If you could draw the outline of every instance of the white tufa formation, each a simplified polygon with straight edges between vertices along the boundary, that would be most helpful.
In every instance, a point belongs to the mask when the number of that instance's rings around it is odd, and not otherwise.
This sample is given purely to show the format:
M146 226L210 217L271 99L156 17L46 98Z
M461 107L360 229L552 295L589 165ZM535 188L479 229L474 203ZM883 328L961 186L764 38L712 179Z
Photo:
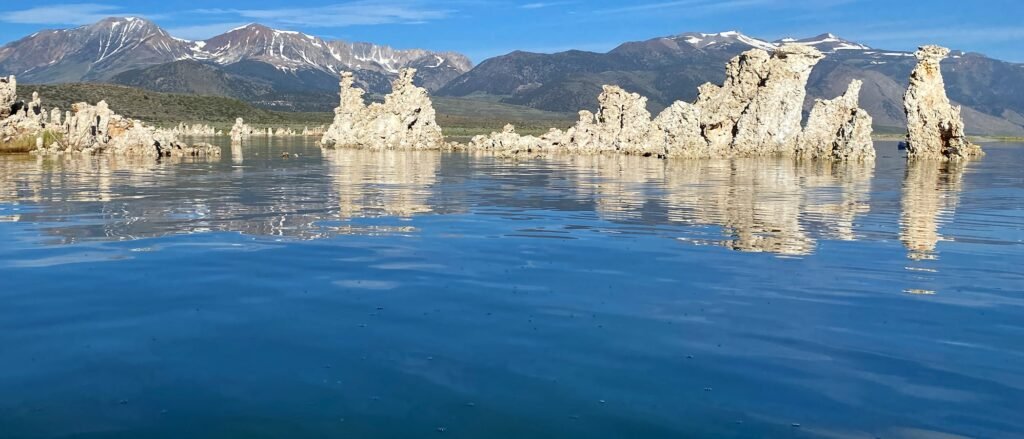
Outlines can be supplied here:
M940 64L951 52L948 48L931 45L921 47L915 54L918 60L918 64L911 74L909 87L903 100L908 121L907 150L909 158L921 158L951 160L966 158L983 154L981 148L967 141L960 106L952 106L946 94Z
M696 103L676 102L653 120L646 108L647 99L614 86L605 86L599 98L599 111L595 114L582 110L579 123L565 132L555 130L539 138L526 137L516 141L513 128L506 127L503 132L474 138L468 147L489 150L500 150L506 154L549 152L613 152L651 156L698 158L795 154L806 149L815 157L842 159L870 159L875 156L871 140L871 119L857 104L860 83L853 84L846 95L831 101L820 102L805 134L800 125L806 86L811 70L824 57L815 48L799 45L783 45L771 55L760 49L750 50L732 59L726 69L726 82L721 86L706 84L702 86ZM800 146L804 139L816 143L811 147ZM818 153L822 145L827 145L828 154Z
M869 160L874 158L876 154L871 137L872 118L858 104L862 81L853 80L845 94L832 100L817 100L810 114L807 125L799 139L797 151L799 156L809 158L825 158L857 160Z
M16 79L13 75L8 77L0 77L0 120L8 118L15 112L13 108L17 100L16 87Z
M193 157L220 156L220 148L206 144L199 144L191 146L181 143L173 132L144 125L142 122L118 115L111 111L105 101L101 101L95 106L84 103L73 104L61 127L59 139L49 145L41 145L35 152L41 154L64 154L68 153L129 155L136 156L167 157Z
M237 118L230 132L230 138L232 142L240 142L248 138L253 135L253 130L250 126L245 124L243 118Z
M386 96L383 103L364 104L362 90L354 87L354 76L349 72L342 73L340 84L340 105L335 111L335 120L319 142L324 148L347 147L374 149L439 149L445 146L442 132L435 119L436 114L426 90L413 84L416 69L402 69L393 84L393 91Z
M38 154L55 154L74 153L93 154L108 153L112 154L160 157L207 156L219 156L221 149L207 144L189 146L179 142L173 130L162 130L147 126L141 122L118 115L111 111L105 101L101 101L95 106L84 103L77 103L62 117L59 109L44 110L38 93L34 93L28 103L16 100L16 81L13 76L8 78L0 78L0 107L8 109L0 120L0 143L34 141L34 148L31 152Z
M184 123L182 123L170 130L175 134L181 136L204 137L211 137L216 136L218 132L214 127L204 124L198 124L188 125Z

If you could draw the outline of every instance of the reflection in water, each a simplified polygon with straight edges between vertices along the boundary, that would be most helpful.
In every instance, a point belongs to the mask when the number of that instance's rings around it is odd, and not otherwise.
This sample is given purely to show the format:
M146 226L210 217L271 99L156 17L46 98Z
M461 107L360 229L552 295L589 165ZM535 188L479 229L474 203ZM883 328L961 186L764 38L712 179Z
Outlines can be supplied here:
M154 187L162 180L174 180L177 165L193 163L216 163L219 157L201 158L168 158L157 161L147 157L95 156L83 158L71 158L25 155L0 156L0 202L62 203L66 202L111 201L121 196L115 190L115 186L138 188Z
M955 162L945 162L941 163L924 160L908 161L902 191L902 204L900 238L908 251L908 258L918 261L937 259L936 245L942 238L938 231L940 227L951 220L959 201L959 194L962 189L962 179L965 169L963 164Z
M70 159L23 156L0 156L0 202L32 206L0 210L4 222L26 222L40 228L46 236L60 238L54 243L69 244L89 239L122 240L213 231L236 232L256 236L276 236L307 240L357 233L405 233L412 229L402 226L336 224L344 220L387 216L404 217L433 212L429 202L440 161L440 152L405 153L356 151L333 152L321 159L316 149L288 143L231 145L231 164L207 161L163 161L111 156ZM286 158L279 149L295 153ZM245 154L254 158L246 162Z
M244 154L241 141L231 141L231 156L233 164L244 164Z
M556 156L523 167L488 156L449 154L427 151L320 150L300 143L231 145L231 163L203 161L156 162L125 157L92 157L82 161L25 156L0 156L0 202L30 204L37 208L4 213L3 220L35 223L64 243L85 239L131 239L177 233L232 231L253 235L316 239L351 233L408 233L410 226L361 225L350 220L364 218L407 219L420 214L464 213L469 205L557 212L581 208L593 210L601 220L621 225L675 227L672 233L682 242L717 245L744 252L767 252L783 255L812 255L820 239L858 240L857 218L869 213L874 164L759 158L723 160L653 160L643 157L612 155ZM954 212L963 172L962 165L911 161L905 175L900 236L914 260L934 258L939 226ZM554 197L523 198L520 190L532 187L557 191ZM472 176L479 184L467 186L467 179L452 176Z
M151 437L251 436L253 431L317 437L421 437L447 429L443 436L504 437L929 437L947 433L979 437L1013 437L1024 425L1014 409L1024 399L1022 301L1019 291L1024 187L1019 168L1024 147L991 148L988 159L971 164L970 189L960 194L960 171L925 165L908 169L895 153L881 154L876 167L776 160L664 161L622 156L557 157L519 162L476 154L341 150L324 154L312 144L275 138L241 145L244 162L130 163L107 157L72 162L8 156L0 159L0 295L0 423L4 437ZM933 254L940 226L942 260L907 261L903 244ZM813 256L783 259L750 251ZM958 197L957 222L947 222Z
M441 160L441 153L425 151L323 150L323 155L334 190L337 194L339 205L339 214L341 219L390 216L406 218L418 214L431 213L434 209L429 204Z
M814 253L815 236L846 240L855 240L854 223L856 217L867 212L873 165L861 163L796 162L791 160L758 158L725 160L654 161L640 157L622 156L588 156L565 159L574 167L589 170L578 183L581 191L593 197L596 211L609 221L627 221L654 217L660 209L667 224L714 225L722 227L730 239L722 240L687 238L682 240L705 244L711 243L742 251L769 252L786 255L803 255Z

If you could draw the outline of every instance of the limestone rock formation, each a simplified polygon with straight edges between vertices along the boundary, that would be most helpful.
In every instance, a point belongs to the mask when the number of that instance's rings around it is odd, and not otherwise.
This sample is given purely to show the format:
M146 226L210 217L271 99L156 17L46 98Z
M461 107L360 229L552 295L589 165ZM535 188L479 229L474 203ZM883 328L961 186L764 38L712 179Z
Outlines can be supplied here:
M580 112L580 122L567 133L566 147L572 152L598 152L611 151L629 154L648 154L663 155L665 146L650 135L653 129L651 114L646 110L647 98L635 93L630 93L616 86L604 86L603 91L599 97L599 109L595 115L587 111Z
M699 124L701 113L700 107L686 102L678 101L666 109L653 121L656 128L655 134L665 146L665 155L669 157L685 157L690 158L713 157L718 154L713 152L708 141L702 136Z
M326 126L318 126L311 128L307 126L303 128L303 129L299 135L304 136L309 136L322 137L326 131Z
M232 142L239 142L250 137L253 133L253 129L249 126L245 124L243 118L237 118L230 132L230 137Z
M831 100L817 100L810 114L807 124L799 138L797 152L801 157L812 158L826 158L860 160L871 160L876 155L872 139L872 118L863 109L859 108L859 95L863 83L859 80L853 80L844 95Z
M30 102L19 101L17 97L16 79L13 75L9 77L0 77L0 146L18 144L15 150L26 151L30 149L32 144L38 144L47 128L52 131L54 127L48 127L49 120L48 113L43 111L41 101L37 93L34 93Z
M801 122L807 82L813 68L824 56L816 48L798 44L783 44L772 54L760 49L750 50L732 59L726 68L726 80L722 85L704 84L695 103L677 102L653 119L647 109L647 98L615 86L605 86L599 98L598 112L581 111L579 121L566 131L554 129L542 136L520 136L511 125L499 132L473 138L467 147L510 155L525 153L615 153L662 157L689 157L698 158L802 154L806 156L835 159L869 159L875 157L871 137L871 118L858 105L860 82L855 82L844 96L830 101L819 101L805 135ZM394 83L394 91L381 103L365 106L362 91L354 87L355 79L351 73L342 73L339 102L334 121L321 140L322 147L352 147L376 149L439 149L446 146L427 92L411 84L415 70L406 69Z
M909 87L905 95L904 102L908 123L907 149L909 158L940 158L946 160L955 160L983 154L981 148L970 143L966 138L960 106L952 106L946 94L945 86L940 67L940 62L949 55L950 49L932 45L921 47L915 54L918 60L918 64L911 74Z
M517 139L513 129L474 139L469 148L498 149L508 152L535 151L558 151L592 153L611 152L663 157L721 157L796 154L802 139L816 143L810 149L816 152L828 145L829 154L813 154L817 157L841 159L875 157L871 140L871 118L857 105L860 83L856 83L843 98L819 103L820 107L809 125L810 134L804 135L801 124L806 85L812 69L824 56L812 47L792 44L782 46L771 55L760 49L751 50L732 59L726 69L726 80L723 85L704 84L695 103L677 102L666 109L652 121L646 106L646 98L614 86L605 86L599 98L599 112L581 111L579 123L564 133L556 130L540 138Z
M546 149L550 149L552 142L533 136L522 136L516 133L513 125L507 124L501 132L494 132L487 136L480 135L473 138L469 144L470 149L489 151L498 153L500 155L513 156L521 154L542 153ZM552 132L556 137L565 135L559 130L553 128Z
M289 137L298 135L294 129L288 128L278 128L274 133L274 137Z
M94 106L86 103L73 104L63 124L60 138L51 144L37 148L36 152L42 154L64 154L69 153L126 155L160 157L201 156L219 156L220 152L219 148L203 144L190 147L180 142L172 130L161 130L145 125L141 122L115 114L103 100Z
M0 119L4 119L12 115L13 111L13 107L17 99L16 88L16 79L13 75L8 77L0 77Z
M171 130L174 134L181 136L194 136L211 137L216 136L218 132L214 127L204 124L196 124L188 125L184 123L181 123Z
M340 105L335 111L335 120L319 142L324 147L351 147L373 149L439 149L445 146L441 130L435 121L436 114L426 90L412 84L416 69L403 69L393 84L393 91L386 96L383 103L376 103L366 106L363 101L363 91L354 87L354 77L349 71L342 74L340 85Z
M806 85L813 67L824 57L816 48L795 44L784 44L771 54L759 49L752 49L732 59L726 67L726 79L722 86L706 84L699 88L699 96L695 105L699 132L708 145L708 150L712 156L747 156L794 153L801 130L802 108L806 92ZM687 132L693 132L692 122L684 119L675 125Z

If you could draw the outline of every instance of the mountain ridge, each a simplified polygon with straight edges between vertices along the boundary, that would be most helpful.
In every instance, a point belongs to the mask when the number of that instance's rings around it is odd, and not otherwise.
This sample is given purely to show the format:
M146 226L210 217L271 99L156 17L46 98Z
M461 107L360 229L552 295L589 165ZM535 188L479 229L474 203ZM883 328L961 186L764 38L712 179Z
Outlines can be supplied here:
M53 83L88 81L107 82L121 73L179 61L190 60L223 68L245 61L263 62L289 75L305 71L317 71L336 78L343 70L375 72L385 76L393 76L402 68L415 66L421 68L421 80L432 89L436 89L472 67L472 62L464 55L454 52L437 52L420 49L395 49L389 46L369 43L328 40L299 32L273 29L259 24L249 24L205 40L195 41L177 38L151 21L136 17L109 17L92 24L66 29L49 29L40 31L0 47L0 73L17 75L24 82Z
M437 95L457 97L488 95L503 102L549 111L571 112L581 109L595 109L602 84L616 85L648 97L649 110L656 113L676 101L694 101L699 86L709 82L719 84L724 78L724 67L733 57L753 48L771 50L786 42L816 47L827 56L812 72L805 108L808 112L816 99L830 99L842 94L851 79L863 80L862 105L873 115L877 127L893 129L905 126L902 99L910 73L917 61L911 52L877 49L827 33L807 38L788 38L772 41L751 37L736 31L713 33L690 32L623 43L607 52L570 51L548 54L514 52L485 60L437 91ZM969 130L976 134L1024 135L1024 65L997 60L973 53L955 51L942 66L951 99L962 105Z

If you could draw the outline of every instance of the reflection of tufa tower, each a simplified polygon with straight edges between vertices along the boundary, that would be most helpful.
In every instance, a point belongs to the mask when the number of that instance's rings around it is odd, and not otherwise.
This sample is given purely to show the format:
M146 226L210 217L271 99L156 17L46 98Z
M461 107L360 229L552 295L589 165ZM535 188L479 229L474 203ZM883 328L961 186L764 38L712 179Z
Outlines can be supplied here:
M788 159L752 158L723 160L653 161L638 156L594 155L566 157L566 164L577 168L575 182L580 192L593 197L596 211L604 219L612 221L663 221L676 224L721 226L730 238L724 241L696 239L701 242L718 244L731 249L749 252L769 252L784 255L805 255L813 253L818 237L846 240L856 240L854 224L857 217L867 212L873 168L872 162L793 161Z
M408 217L433 211L428 199L434 194L432 187L437 181L437 174L440 163L440 153L431 151L374 151L355 149L323 149L323 157L329 166L332 179L339 198L339 213L342 219L352 218L388 216Z
M941 225L951 219L959 202L959 194L962 189L963 164L955 162L936 163L930 160L913 160L908 162L903 187L900 238L908 251L908 258L915 260L929 260L937 258L936 251L937 244L942 238L938 231Z

